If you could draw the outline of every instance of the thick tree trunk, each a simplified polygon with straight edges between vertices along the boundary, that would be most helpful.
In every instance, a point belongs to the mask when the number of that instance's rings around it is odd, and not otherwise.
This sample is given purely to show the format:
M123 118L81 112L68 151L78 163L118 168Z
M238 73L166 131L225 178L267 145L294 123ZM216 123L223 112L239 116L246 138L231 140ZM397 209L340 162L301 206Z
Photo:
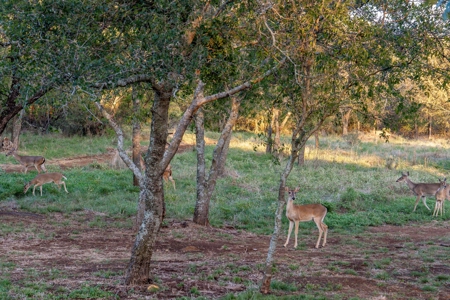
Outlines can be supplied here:
M232 106L229 118L226 123L216 146L214 150L212 162L207 179L205 174L204 145L203 113L200 108L197 112L196 123L197 137L197 157L198 161L197 172L197 198L193 220L197 224L206 226L209 225L209 208L210 202L216 183L219 174L219 170L224 168L225 159L227 152L233 126L234 126L237 120L241 100L236 97L231 97L232 101Z
M137 168L142 172L141 167L141 157L140 142L141 128L140 121L138 117L140 108L140 101L136 94L136 90L133 86L132 90L133 112L132 138L132 159ZM139 186L139 178L133 174L133 186Z
M145 161L146 169L144 180L144 187L141 191L139 201L145 203L142 223L137 234L125 278L125 284L144 284L149 283L150 277L150 265L155 241L165 214L164 191L163 187L162 176L164 169L161 164L164 155L166 142L168 134L168 112L171 96L171 89L166 90L162 87L159 91L155 89L154 103L152 109L152 116L150 142Z

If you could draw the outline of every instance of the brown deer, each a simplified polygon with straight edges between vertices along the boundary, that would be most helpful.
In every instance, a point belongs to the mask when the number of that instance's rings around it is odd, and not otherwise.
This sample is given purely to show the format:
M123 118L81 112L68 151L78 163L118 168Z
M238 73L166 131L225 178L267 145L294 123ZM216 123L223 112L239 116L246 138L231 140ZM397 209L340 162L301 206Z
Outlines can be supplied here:
M45 158L41 156L22 156L18 155L15 148L14 148L5 155L7 156L12 155L23 167L22 173L27 173L29 167L30 167L34 166L38 172L39 174L41 169L45 172L47 171L44 164L45 162Z
M326 245L328 227L323 221L327 213L327 208L320 204L313 204L297 205L292 202L295 200L296 193L299 191L299 186L293 190L285 186L285 191L287 191L289 198L287 203L286 212L286 216L289 220L289 229L287 239L283 247L287 247L290 237L294 225L295 223L295 241L294 248L296 248L298 244L297 242L299 222L303 222L314 221L319 229L319 236L315 248L319 248L320 241L323 233L324 237L322 247Z
M58 187L60 190L60 185L63 185L65 191L68 193L66 186L64 181L62 181L63 177L66 181L67 179L63 174L59 173L47 173L43 174L39 174L33 179L29 182L25 184L24 189L24 193L26 193L31 185L34 185L33 190L33 195L35 195L35 189L36 187L40 187L40 193L42 197L42 185L48 183L54 182Z
M171 181L175 191L176 189L176 185L174 179L172 177L172 171L170 163L165 170L163 174L163 178L166 183L170 180Z
M415 211L419 201L421 197L423 202L423 203L427 209L431 211L431 209L427 206L426 201L426 197L435 196L436 192L439 188L440 187L440 183L416 183L412 182L409 178L409 172L405 173L402 172L402 176L395 181L398 182L405 182L412 191L417 196L413 211L414 212Z
M446 178L443 179L445 180L440 180L440 186L435 195L436 200L435 207L433 212L433 216L438 216L440 211L441 216L443 215L444 205L444 203L446 199L450 201L449 193L450 189L450 185L446 185Z

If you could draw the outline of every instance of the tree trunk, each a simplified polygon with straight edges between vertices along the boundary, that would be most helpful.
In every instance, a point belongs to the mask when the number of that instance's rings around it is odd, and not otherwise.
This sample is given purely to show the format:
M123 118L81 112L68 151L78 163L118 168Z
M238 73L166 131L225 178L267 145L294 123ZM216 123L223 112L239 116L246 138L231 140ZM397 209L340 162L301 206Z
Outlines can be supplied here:
M144 203L144 208L143 219L134 243L131 256L125 278L125 284L129 285L140 284L147 284L150 280L150 265L155 241L165 214L164 192L162 178L165 167L163 169L161 163L163 158L168 134L168 113L171 96L171 90L164 90L162 86L161 90L155 90L154 101L152 109L152 116L150 142L145 161L146 169L144 180L144 188L141 189L139 201Z
M270 285L272 277L273 262L278 240L280 235L281 228L282 222L282 216L286 202L285 197L285 191L286 181L293 167L294 163L297 158L298 153L299 149L303 148L306 143L307 139L305 132L302 131L299 138L296 137L298 131L294 131L292 135L292 139L291 144L292 148L290 157L283 172L281 173L278 194L278 206L275 214L275 218L274 231L271 237L268 253L265 266L265 271L260 290L261 293L266 294L270 293Z
M428 129L428 139L431 139L432 137L432 118L433 117L429 116Z
M275 129L275 134L273 147L273 151L277 156L278 158L280 149L281 144L280 139L280 131L279 118L280 110L278 109L274 109L274 114L273 125Z
M226 123L216 146L213 152L213 157L208 177L205 176L204 144L203 112L199 109L197 112L196 122L197 154L197 199L194 214L193 221L197 224L206 226L209 225L209 208L210 202L219 174L219 170L224 168L229 142L231 138L232 129L236 122L238 117L239 109L241 100L236 97L231 97L232 101L232 106L229 118Z
M206 226L209 225L209 221L208 217L209 213L209 201L206 196L206 186L207 184L205 176L205 161L204 152L205 148L204 131L204 117L203 108L198 108L195 119L196 137L197 166L197 196L193 219L194 223Z
M303 147L299 150L298 157L298 163L297 161L298 166L303 166L305 163L305 147Z
M342 109L342 119L343 133L342 131L343 136L347 135L348 134L348 130L349 122L352 110L352 108L347 108L349 107Z
M273 141L272 137L274 117L274 110L272 110L271 121L267 129L267 137L266 152L267 154L272 153L273 149Z
M221 157L220 155L220 160L218 164L218 168L217 172L219 177L223 177L225 174L226 159L227 159L229 147L231 140L232 134L229 134L227 139L225 141L224 147L222 153Z
M315 149L318 150L319 150L320 145L319 140L319 133L317 130L314 134L315 140Z
M14 117L13 125L11 135L11 140L13 144L14 149L18 150L19 148L19 140L22 124L23 117L25 110L26 109L22 109L19 114Z
M139 98L137 97L136 88L132 87L133 114L132 129L132 158L133 162L136 166L141 172L143 171L140 166L141 166L141 156L140 143L141 127L139 118L140 102ZM139 186L139 178L133 174L133 186Z

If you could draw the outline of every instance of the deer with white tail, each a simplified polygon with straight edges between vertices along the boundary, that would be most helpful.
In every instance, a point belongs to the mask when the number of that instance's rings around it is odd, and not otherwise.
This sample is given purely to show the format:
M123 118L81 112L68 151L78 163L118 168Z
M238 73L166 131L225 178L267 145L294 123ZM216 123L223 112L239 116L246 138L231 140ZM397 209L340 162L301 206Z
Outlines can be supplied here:
M23 166L23 170L22 173L27 173L29 167L33 167L34 166L38 172L39 174L41 169L45 172L47 172L47 171L44 164L45 162L45 158L41 156L24 156L18 155L15 148L14 148L5 155L7 156L11 155Z
M55 183L58 187L60 190L60 185L63 185L65 191L68 193L65 183L62 179L68 180L67 179L63 174L59 173L46 173L44 174L39 174L33 179L29 182L25 184L24 189L24 193L26 193L30 187L30 186L34 185L33 190L33 195L35 195L35 189L36 187L40 187L40 193L42 197L42 185L47 183L51 183L51 182Z
M323 233L324 237L322 247L326 245L328 227L323 221L327 213L327 208L320 204L313 204L297 205L292 202L295 200L296 193L299 191L299 186L293 190L286 187L284 188L288 193L289 198L287 203L286 212L286 216L289 220L289 229L287 239L283 247L287 247L290 237L294 225L295 223L295 241L294 248L296 248L298 244L297 240L298 236L298 230L299 222L303 222L314 221L319 229L319 236L315 248L319 248L320 241Z

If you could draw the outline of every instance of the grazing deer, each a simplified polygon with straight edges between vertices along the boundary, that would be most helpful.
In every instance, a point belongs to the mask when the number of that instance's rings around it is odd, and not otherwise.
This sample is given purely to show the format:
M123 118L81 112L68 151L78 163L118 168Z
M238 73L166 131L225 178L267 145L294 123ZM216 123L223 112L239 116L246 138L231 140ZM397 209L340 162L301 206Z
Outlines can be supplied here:
M35 189L36 187L40 187L40 193L42 197L42 185L48 183L54 182L58 187L60 190L60 185L64 185L63 186L67 194L68 192L64 181L62 181L63 177L66 181L67 179L63 174L59 173L46 173L44 174L39 174L33 179L29 182L25 184L24 189L24 193L26 193L31 185L34 185L33 190L33 195L35 195Z
M299 222L303 222L314 221L319 229L319 236L315 248L318 248L321 240L322 234L324 234L324 238L322 246L323 248L326 244L328 227L323 221L327 213L327 208L320 204L315 204L297 205L292 202L295 200L296 193L299 191L299 187L292 190L287 187L284 189L288 192L289 198L287 203L286 212L286 216L289 220L289 229L287 239L283 247L287 247L290 237L294 225L295 223L295 241L294 248L296 248L298 243L297 244L298 230Z
M39 174L41 169L45 172L47 171L44 164L45 162L45 158L41 156L22 156L18 155L15 148L14 148L5 155L7 156L12 155L23 167L23 169L22 174L23 172L26 174L28 170L28 167L30 167L34 166L38 172Z
M435 195L436 200L435 207L433 212L433 216L438 216L440 211L441 216L443 215L444 205L444 203L446 199L450 201L449 193L450 189L450 185L446 185L446 178L443 179L445 180L440 181L440 186Z
M423 202L423 203L427 209L431 211L431 209L427 206L426 201L426 197L429 196L435 196L436 192L439 188L440 187L440 183L416 183L412 182L409 178L409 172L405 173L402 172L402 176L395 181L398 182L405 182L417 197L413 211L414 212L415 211L419 201L421 197Z

